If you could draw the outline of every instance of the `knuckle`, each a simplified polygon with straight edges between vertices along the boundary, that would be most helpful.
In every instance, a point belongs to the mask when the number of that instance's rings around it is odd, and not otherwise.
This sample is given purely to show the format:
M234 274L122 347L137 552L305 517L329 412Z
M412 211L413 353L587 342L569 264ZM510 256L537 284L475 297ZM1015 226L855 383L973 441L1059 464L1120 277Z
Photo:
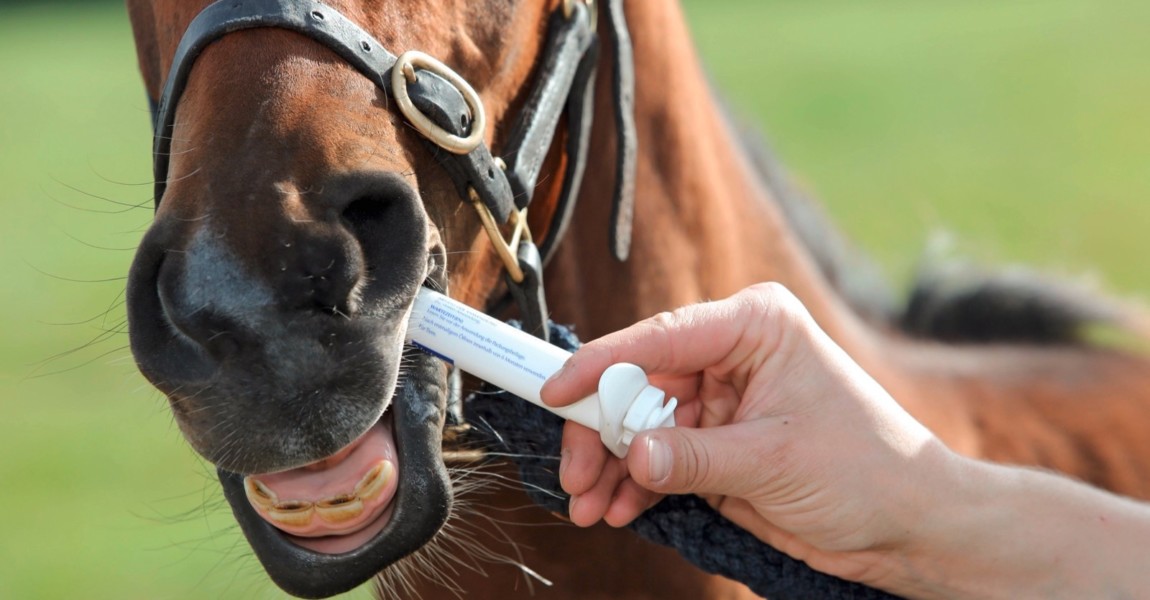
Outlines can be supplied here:
M754 297L757 301L755 304L758 309L769 315L782 316L805 312L801 303L791 290L781 283L772 281L758 284L749 288L755 292Z
M699 490L704 488L709 481L711 470L711 460L705 444L694 443L688 438L684 438L680 443L680 454L683 468L680 474L679 487L688 490Z
M677 333L682 327L683 321L682 308L673 312L669 311L662 311L644 321L645 326L649 328L652 333L651 338L663 353L658 364L642 365L648 369L658 369L664 364L674 364L678 357L675 354L675 346L674 341Z
M679 310L674 312L670 311L662 311L651 317L647 322L649 326L655 330L665 334L668 334L678 328L680 321Z
M775 281L762 282L757 283L747 288L748 291L754 294L772 297L793 296L792 292L782 283Z
M814 321L809 312L800 299L783 284L776 282L766 282L755 285L748 289L751 293L746 305L749 312L747 316L757 323L773 323L772 329L783 336L788 332L806 331Z

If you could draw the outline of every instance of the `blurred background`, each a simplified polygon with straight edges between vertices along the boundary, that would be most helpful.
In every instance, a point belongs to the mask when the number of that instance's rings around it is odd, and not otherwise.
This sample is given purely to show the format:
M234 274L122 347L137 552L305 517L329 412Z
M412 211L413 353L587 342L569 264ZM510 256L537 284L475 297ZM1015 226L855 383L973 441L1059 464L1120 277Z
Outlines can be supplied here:
M1131 298L1147 298L1150 206L1150 4L1139 0L808 0L687 0L686 10L713 78L735 107L757 122L783 159L853 238L882 264L893 282L903 286L930 240L944 235L955 241L958 253L984 264L1028 264L1069 277L1095 277L1108 290ZM120 1L58 2L0 0L0 252L5 279L0 296L0 598L279 598L235 530L210 470L181 441L163 400L134 370L123 329L122 289L132 250L151 218L149 117L124 7Z

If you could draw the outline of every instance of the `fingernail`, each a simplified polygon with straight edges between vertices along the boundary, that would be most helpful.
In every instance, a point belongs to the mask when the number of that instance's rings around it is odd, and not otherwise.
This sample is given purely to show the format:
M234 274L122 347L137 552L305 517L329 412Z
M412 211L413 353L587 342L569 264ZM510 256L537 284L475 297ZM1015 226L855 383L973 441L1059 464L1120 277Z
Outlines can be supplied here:
M559 474L561 482L562 482L565 472L568 466L570 461L571 451L569 448L563 448L561 451L561 460L559 468Z
M543 385L540 389L540 395L545 405L551 403L547 401L552 399L552 395L550 389L554 384L554 382L562 378L566 370L566 362L560 368L544 381Z
M576 504L579 498L578 496L572 495L570 498L568 509L568 517L571 518L573 517Z
M672 455L669 445L652 435L647 437L646 446L648 457L648 466L649 476L653 484L662 484L667 480L670 474L672 463Z
M567 370L568 362L570 361L565 361L558 370L551 374L546 380L545 385L552 382L562 378Z

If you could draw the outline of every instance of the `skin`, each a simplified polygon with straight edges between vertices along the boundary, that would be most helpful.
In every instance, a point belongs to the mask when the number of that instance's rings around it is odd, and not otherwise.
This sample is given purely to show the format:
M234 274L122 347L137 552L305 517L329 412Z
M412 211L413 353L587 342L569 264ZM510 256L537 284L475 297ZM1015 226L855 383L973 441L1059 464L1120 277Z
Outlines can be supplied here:
M1132 598L1150 588L1150 576L1142 566L1145 545L1150 541L1150 507L1049 473L973 460L953 452L916 420L820 329L796 297L777 283L750 287L723 301L693 305L651 318L583 346L542 389L544 402L561 407L592 392L603 369L619 361L643 366L655 383L680 400L676 428L655 430L637 436L626 459L610 456L595 432L569 421L565 429L561 482L571 495L571 521L586 527L602 520L615 527L626 525L665 494L695 493L758 538L821 571L913 598Z

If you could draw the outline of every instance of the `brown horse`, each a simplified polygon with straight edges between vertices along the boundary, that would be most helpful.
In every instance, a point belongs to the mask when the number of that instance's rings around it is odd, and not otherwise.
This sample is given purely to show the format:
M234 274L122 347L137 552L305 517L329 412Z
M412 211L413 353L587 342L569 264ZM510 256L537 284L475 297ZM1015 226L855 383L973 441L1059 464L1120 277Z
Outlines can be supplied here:
M299 20L326 27L345 18L370 34L340 48L289 27L234 25L185 56L178 44L208 0L128 0L141 68L150 98L159 103L156 219L140 246L129 280L130 341L141 371L166 394L188 443L216 466L245 533L272 576L296 594L332 594L365 580L359 573L399 560L387 572L407 590L439 598L445 585L472 598L508 598L531 593L518 562L498 557L506 541L518 547L524 565L555 583L533 591L542 598L737 598L751 595L745 587L690 568L671 552L607 527L577 530L544 511L521 508L528 502L515 486L478 498L440 529L452 503L439 437L451 414L447 368L431 358L403 351L407 313L419 285L437 287L478 308L498 307L507 290L498 253L472 204L488 206L447 173L460 165L397 107L396 87L416 86L431 67L403 69L404 83L353 63L367 55L419 49L445 63L476 91L477 101L444 74L447 97L463 96L461 138L474 126L482 146L499 153L517 142L512 120L532 108L551 30L574 18L605 32L622 2L607 2L595 13L579 0L332 0L325 5L300 2ZM726 296L755 281L781 281L802 299L824 329L951 447L970 455L1053 468L1127 495L1150 497L1150 365L1143 355L1084 343L1081 333L1101 327L1136 338L1144 320L1119 306L1032 280L969 278L958 283L924 279L904 308L892 308L855 281L861 269L811 204L789 186L769 157L747 144L718 107L692 49L683 17L673 2L627 2L630 39L601 33L585 64L596 68L588 121L565 120L538 152L538 171L516 190L533 196L527 222L537 241L555 246L544 277L551 317L588 339L682 304ZM632 49L634 58L634 124L639 152L628 156L625 121L616 120L621 60ZM584 175L569 223L555 218L574 177L579 123L592 122ZM612 225L629 205L612 203L618 178L634 165L633 236ZM466 492L473 480L494 477L466 468L453 473L455 489ZM233 0L218 10L243 10L272 2ZM406 580L403 567L429 569L430 580ZM417 110L432 113L439 104L427 100Z

